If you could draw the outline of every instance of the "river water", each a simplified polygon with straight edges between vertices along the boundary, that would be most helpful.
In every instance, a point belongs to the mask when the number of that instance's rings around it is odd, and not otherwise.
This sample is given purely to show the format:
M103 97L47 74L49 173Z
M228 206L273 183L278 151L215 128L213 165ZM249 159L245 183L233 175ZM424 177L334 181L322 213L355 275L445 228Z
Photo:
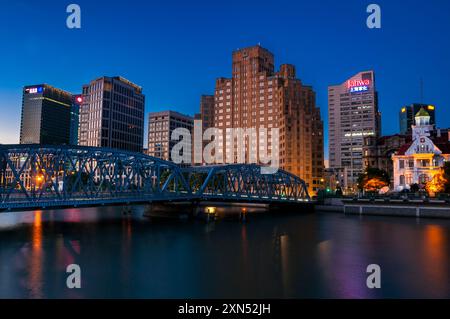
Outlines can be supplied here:
M220 220L209 223L201 221L173 221L149 220L143 216L143 207L135 206L130 215L123 215L121 207L110 207L28 212L0 213L0 298L319 298L450 298L450 220L420 220L403 218L344 216L340 214L292 214L251 216L245 224L235 220ZM371 264L378 264L381 268L381 289L368 289L366 267ZM68 289L66 267L75 263L81 267L81 289Z

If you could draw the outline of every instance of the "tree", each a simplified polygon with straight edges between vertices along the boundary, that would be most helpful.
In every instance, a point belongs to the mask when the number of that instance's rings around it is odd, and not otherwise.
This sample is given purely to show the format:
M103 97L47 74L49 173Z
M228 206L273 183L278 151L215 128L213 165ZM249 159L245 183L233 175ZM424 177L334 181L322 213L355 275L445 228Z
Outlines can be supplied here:
M430 181L426 184L425 188L428 193L432 196L436 195L435 194L444 192L446 189L446 184L448 184L448 180L445 177L445 173L444 169L442 169L437 173L436 173Z
M384 187L389 186L390 182L390 178L389 174L385 171L377 168L370 168L370 167L366 169L364 173L359 175L358 180L358 189L363 190L370 192L376 192Z

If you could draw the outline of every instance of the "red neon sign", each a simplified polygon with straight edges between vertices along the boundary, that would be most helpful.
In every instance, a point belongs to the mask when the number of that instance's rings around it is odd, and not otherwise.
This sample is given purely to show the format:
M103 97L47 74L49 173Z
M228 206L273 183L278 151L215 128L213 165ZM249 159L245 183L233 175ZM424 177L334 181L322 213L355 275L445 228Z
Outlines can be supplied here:
M365 86L369 86L370 84L370 80L366 79L368 80L349 80L347 83L347 85L349 89L355 87Z

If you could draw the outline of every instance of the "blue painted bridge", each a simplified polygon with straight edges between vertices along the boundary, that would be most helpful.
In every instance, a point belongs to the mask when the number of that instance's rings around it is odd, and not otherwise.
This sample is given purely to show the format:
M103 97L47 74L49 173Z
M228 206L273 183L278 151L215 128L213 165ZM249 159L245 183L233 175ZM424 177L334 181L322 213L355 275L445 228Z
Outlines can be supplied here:
M235 165L203 166L183 168L173 163L139 153L134 153L112 149L74 146L8 145L0 145L0 210L87 206L113 204L189 201L225 201L267 203L303 203L311 201L305 182L298 177L281 170L274 174L262 174L260 165Z

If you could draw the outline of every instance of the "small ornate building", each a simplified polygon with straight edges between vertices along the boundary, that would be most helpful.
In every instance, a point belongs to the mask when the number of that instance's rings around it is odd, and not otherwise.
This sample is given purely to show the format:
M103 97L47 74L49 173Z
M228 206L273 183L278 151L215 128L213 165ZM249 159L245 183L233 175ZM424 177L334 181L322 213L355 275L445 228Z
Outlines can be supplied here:
M439 171L446 161L450 161L450 138L449 133L442 135L439 130L434 130L434 125L430 125L430 116L428 112L422 108L416 115L415 120L415 125L412 126L412 142L405 144L392 156L394 167L394 190L399 191L410 188L412 184L425 184L432 179L435 174Z

